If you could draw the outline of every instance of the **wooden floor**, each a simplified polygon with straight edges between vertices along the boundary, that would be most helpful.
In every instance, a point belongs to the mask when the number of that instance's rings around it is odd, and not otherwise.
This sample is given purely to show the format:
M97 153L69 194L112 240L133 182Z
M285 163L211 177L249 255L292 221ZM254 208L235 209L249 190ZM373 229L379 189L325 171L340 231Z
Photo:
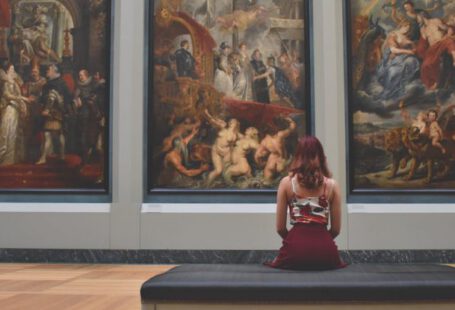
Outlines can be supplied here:
M140 287L145 280L171 269L174 266L146 265L84 265L62 264L0 264L0 309L4 310L41 309L39 310L86 309L100 310L105 309L140 309Z
M0 309L5 310L40 309L38 310L71 309L116 310L141 309L139 289L143 282L152 277L173 268L173 266L167 265L87 265L61 264L0 264Z

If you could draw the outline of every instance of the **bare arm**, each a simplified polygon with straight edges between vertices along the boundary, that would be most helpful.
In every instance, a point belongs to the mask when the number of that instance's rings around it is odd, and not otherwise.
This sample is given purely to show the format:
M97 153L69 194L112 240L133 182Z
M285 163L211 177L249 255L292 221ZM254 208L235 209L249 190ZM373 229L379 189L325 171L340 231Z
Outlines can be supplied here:
M286 129L279 132L278 131L278 136L281 138L285 138L289 136L296 128L296 123L289 117L284 118L288 121L289 125L290 126Z
M205 166L202 166L198 169L187 169L181 162L181 161L170 153L166 156L165 160L166 162L171 164L178 172L186 176L191 177L197 176L199 175L208 169L208 167L204 165Z
M193 127L193 129L191 133L186 137L183 140L184 144L187 145L194 137L199 131L199 127Z
M276 221L276 227L277 233L282 237L280 238L285 239L288 233L287 226L286 227L287 219L287 197L286 190L289 185L289 177L284 177L281 181L278 188L277 194L277 198Z
M213 126L218 128L221 129L225 128L227 125L228 124L224 121L220 119L214 117L209 113L207 109L204 112L205 115L210 124L214 125Z
M391 5L392 3L392 12L391 16L393 21L397 24L399 24L403 19L404 18L400 15L399 14L396 7L396 0L392 0Z
M339 235L341 227L341 196L340 189L337 183L334 180L333 188L333 192L332 196L330 200L330 229L329 231L333 239L334 238L335 238Z

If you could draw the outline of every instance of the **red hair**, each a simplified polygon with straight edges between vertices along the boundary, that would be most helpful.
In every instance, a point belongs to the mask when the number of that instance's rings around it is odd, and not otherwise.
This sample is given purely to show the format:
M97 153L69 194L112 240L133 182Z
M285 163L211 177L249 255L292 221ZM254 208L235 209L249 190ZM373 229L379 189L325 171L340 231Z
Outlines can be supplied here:
M324 177L331 177L331 173L328 168L326 158L322 144L315 136L305 136L299 139L296 151L292 162L289 169L292 176L297 175L298 180L307 188L316 188L322 185ZM319 161L319 164L315 161L316 157Z

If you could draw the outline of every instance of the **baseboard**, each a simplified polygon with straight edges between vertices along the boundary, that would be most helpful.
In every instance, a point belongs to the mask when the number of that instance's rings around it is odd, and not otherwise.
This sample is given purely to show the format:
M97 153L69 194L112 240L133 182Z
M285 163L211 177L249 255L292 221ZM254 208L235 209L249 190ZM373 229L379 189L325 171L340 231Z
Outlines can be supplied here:
M7 263L101 263L110 264L114 263L125 264L174 264L195 263L238 264L256 264L272 260L276 255L277 251L261 250L123 250L63 249L0 249L0 262ZM342 258L348 264L359 263L455 263L455 250L347 250L339 252Z

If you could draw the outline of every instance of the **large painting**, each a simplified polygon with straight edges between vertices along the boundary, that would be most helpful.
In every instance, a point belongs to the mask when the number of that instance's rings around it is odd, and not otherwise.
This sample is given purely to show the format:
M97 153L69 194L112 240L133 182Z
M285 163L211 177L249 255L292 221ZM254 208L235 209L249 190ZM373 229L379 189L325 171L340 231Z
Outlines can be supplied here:
M288 1L272 0L206 0L188 1L163 0L150 2L149 41L149 92L147 124L148 160L147 189L149 194L168 192L185 194L206 191L214 192L235 193L239 191L273 191L282 176L286 174L298 137L311 131L311 103L309 39L309 1L299 0Z
M111 0L0 0L0 193L27 192L44 194L63 193L108 193L109 142L110 42Z
M455 151L455 0L416 0L412 1L396 0L345 0L347 45L349 148L349 185L351 194L374 193L420 194L453 193L455 186L455 170L453 165ZM416 197L407 195L408 202Z

